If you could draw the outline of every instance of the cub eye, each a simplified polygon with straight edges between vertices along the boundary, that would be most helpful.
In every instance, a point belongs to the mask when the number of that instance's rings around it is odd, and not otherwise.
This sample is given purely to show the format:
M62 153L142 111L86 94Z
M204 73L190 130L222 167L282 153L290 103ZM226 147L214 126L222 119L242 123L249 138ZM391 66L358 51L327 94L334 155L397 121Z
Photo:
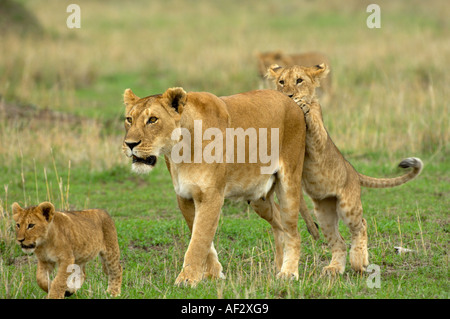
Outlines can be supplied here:
M284 83L284 80L280 80L279 83L280 85L284 85L285 81Z
M20 228L20 224L16 224L16 227L19 228Z
M27 229L31 229L36 225L34 224L29 224L27 228Z
M154 117L150 117L147 123L148 124L153 124L157 122L158 118L153 116Z
M299 78L296 80L296 84L299 84L303 82L303 79Z
M126 117L126 121L128 124L132 124L132 118L130 117Z

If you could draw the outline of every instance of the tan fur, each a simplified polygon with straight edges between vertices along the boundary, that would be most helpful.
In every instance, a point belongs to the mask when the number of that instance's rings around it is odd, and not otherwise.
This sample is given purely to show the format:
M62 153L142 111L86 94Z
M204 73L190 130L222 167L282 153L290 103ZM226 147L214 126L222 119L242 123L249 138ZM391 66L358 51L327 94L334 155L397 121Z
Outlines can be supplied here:
M284 67L288 67L298 65L309 67L324 63L330 65L328 57L321 53L317 52L308 52L297 54L287 54L282 51L278 50L279 51L266 52L257 54L258 64L258 69L260 76L264 79L267 75L267 71L270 66L274 64ZM320 80L320 87L318 91L319 96L325 95L331 93L331 76L329 76Z
M398 186L416 177L421 171L423 165L420 159L414 158L407 158L398 165L403 168L413 167L410 172L400 177L380 179L366 176L358 173L342 155L329 136L323 124L321 108L314 91L319 84L319 80L326 76L329 70L327 65L322 64L314 67L306 67L296 66L285 68L275 65L271 66L268 71L277 85L277 89L292 98L301 108L304 113L307 127L306 140L306 149L302 182L304 189L314 202L316 216L325 237L332 249L332 262L323 270L332 274L344 272L346 260L346 245L338 230L338 219L343 220L350 230L352 235L352 243L350 253L350 260L352 268L356 271L363 271L368 264L367 239L367 225L365 220L362 216L363 212L361 202L361 186L381 188Z
M298 277L298 264L300 253L300 239L297 229L298 213L300 209L311 233L317 238L319 233L304 203L301 186L301 177L303 164L305 123L303 114L292 100L277 91L269 90L254 91L220 98L210 93L186 92L181 88L171 88L161 95L151 96L140 99L129 88L124 92L126 134L123 145L123 152L134 159L133 170L139 173L148 172L156 163L157 156L163 155L172 179L179 207L191 231L191 240L184 258L183 269L176 280L176 284L187 284L194 286L204 277L223 278L222 268L213 244L214 237L225 197L247 200L259 215L271 224L275 239L275 255L276 267L280 277ZM194 120L202 120L202 136L207 128L217 128L226 137L226 128L268 128L268 150L271 146L270 128L279 128L279 162L270 174L261 174L260 168L266 165L259 160L255 163L240 163L227 161L225 149L222 155L223 161L208 163L202 160L196 162L194 156L195 144ZM191 162L184 161L176 162L171 155L172 150L179 141L170 139L175 129L191 132L191 152L187 156ZM210 141L204 139L200 145L202 152L207 147ZM273 198L275 191L280 204L275 204ZM245 147L247 155L249 150L248 141ZM234 154L236 160L237 151L235 142Z
M67 295L73 294L76 289L68 287L67 280L76 269L70 269L68 265L77 265L81 271L81 285L85 279L85 264L100 254L103 266L103 270L108 276L108 292L113 296L119 296L121 291L122 268L119 262L120 254L115 224L106 211L94 209L69 212L56 212L54 206L48 202L44 202L36 206L22 209L17 202L12 205L13 217L16 223L16 238L23 251L29 253L34 252L38 260L36 279L38 284L47 293L49 299L60 299ZM49 277L55 266L59 269L53 281L49 281Z

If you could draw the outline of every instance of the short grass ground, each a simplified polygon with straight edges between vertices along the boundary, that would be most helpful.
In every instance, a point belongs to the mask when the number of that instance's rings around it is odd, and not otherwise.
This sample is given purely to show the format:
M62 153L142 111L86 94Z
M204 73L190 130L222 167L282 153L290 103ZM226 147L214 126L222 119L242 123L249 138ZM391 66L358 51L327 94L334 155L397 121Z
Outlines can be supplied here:
M226 1L138 1L128 4L118 1L80 1L83 28L74 31L66 27L66 5L60 1L14 1L37 18L20 21L23 28L7 30L0 42L0 103L8 106L0 111L0 298L40 299L46 297L35 281L36 259L23 253L15 243L10 208L14 200L27 207L49 199L60 209L102 208L108 210L116 222L124 272L121 298L267 298L271 299L318 298L432 298L449 299L448 248L450 193L448 73L443 71L450 61L449 24L445 11L449 6L442 1L379 2L382 12L382 29L368 29L365 25L367 1L350 1L344 8L341 1L312 2L292 1ZM415 181L393 189L363 189L364 216L368 222L370 264L375 270L362 275L354 274L347 263L347 273L334 279L321 275L321 269L329 263L331 253L324 240L314 241L307 232L303 221L299 221L302 249L298 281L277 281L274 265L273 238L269 225L257 216L246 203L226 201L214 242L227 280L203 281L194 289L174 286L191 235L178 209L169 174L161 160L149 176L138 176L131 172L130 164L120 151L123 134L122 92L130 86L140 96L160 93L171 86L182 86L189 91L208 91L222 96L258 88L260 83L256 71L255 52L277 49L295 52L318 50L330 55L332 63L334 93L329 105L324 105L324 121L334 141L358 171L374 177L396 176L402 172L396 166L401 159L411 156L420 157L426 165L423 172ZM87 281L71 299L110 298L105 292L107 283L99 259L88 264ZM30 111L17 117L14 112L25 109L52 111L53 117L45 118ZM341 224L340 231L349 244L349 231ZM397 245L413 251L405 254L396 254Z

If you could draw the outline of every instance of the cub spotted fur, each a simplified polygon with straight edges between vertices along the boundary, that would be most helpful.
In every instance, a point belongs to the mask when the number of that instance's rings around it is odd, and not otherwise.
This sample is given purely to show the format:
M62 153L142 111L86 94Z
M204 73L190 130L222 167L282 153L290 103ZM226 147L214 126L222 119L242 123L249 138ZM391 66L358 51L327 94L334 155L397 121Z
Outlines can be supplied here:
M325 238L331 247L332 253L332 259L330 265L325 267L324 271L332 274L344 272L346 261L346 245L338 230L338 220L341 219L349 227L352 237L352 242L350 252L350 260L353 270L361 272L369 264L367 246L367 227L366 220L362 217L363 213L361 202L361 186L376 188L394 187L407 182L419 175L424 164L417 158L407 158L398 165L403 168L413 168L410 172L395 178L374 178L358 173L344 157L332 141L324 127L320 105L315 95L315 88L320 85L319 80L325 78L329 70L327 65L322 64L312 67L293 66L285 68L273 64L268 70L269 76L274 79L278 90L292 98L301 108L304 113L307 127L306 134L306 147L302 181L304 189L311 198L314 204L316 216Z
M21 208L17 202L12 205L13 217L16 223L16 238L23 251L27 253L35 253L38 260L36 277L38 285L47 292L49 299L60 299L75 292L76 288L68 288L67 281L73 270L68 266L77 265L82 269L80 286L85 278L85 264L99 254L103 265L103 270L108 276L108 291L113 297L121 294L122 268L119 262L120 254L116 229L113 221L106 211L94 209L75 211L57 212L51 202L43 202L37 206ZM57 265L57 273L53 281L49 282L49 275Z

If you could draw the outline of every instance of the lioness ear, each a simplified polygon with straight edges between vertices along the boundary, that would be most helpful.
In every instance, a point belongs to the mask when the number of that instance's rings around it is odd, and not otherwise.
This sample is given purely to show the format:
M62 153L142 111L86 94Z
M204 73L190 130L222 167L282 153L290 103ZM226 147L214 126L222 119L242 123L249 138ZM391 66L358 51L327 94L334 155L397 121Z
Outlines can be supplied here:
M127 88L124 92L123 97L124 95L124 104L127 106L134 104L135 104L136 101L139 100L139 97L138 97L133 93L131 89Z
M48 202L44 202L40 204L39 203L38 208L41 210L44 217L48 222L51 222L53 218L55 211L55 209L52 203Z
M276 64L272 64L268 69L267 72L266 77L275 79L282 73L280 72L284 69L282 67Z
M14 202L12 205L12 207L13 219L16 220L19 213L22 212L22 208L20 206L17 202Z
M187 94L185 90L183 88L179 87L174 87L176 88L171 88L167 89L165 93L161 96L164 98L168 99L169 102L169 106L173 108L177 113L181 114L183 110L183 106L186 104L187 98Z
M320 84L318 80L325 78L328 74L330 70L328 66L324 63L322 63L322 64L314 66L310 68L309 69L309 75L313 81L317 82L317 84Z

